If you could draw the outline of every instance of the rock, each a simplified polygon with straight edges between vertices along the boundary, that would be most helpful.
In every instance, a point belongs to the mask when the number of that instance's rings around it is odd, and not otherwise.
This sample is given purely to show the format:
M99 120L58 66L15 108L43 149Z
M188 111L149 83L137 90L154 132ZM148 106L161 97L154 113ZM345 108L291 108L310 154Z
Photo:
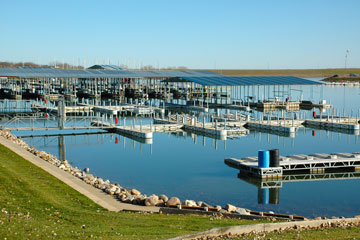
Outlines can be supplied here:
M230 204L227 204L225 207L225 209L229 212L235 212L237 208L234 206Z
M194 207L198 206L197 205L195 201L191 200L185 200L184 203L185 206Z
M98 178L97 181L98 184L104 184L104 182L102 178Z
M203 207L212 208L212 206L204 202L202 202L201 205L197 205Z
M130 203L135 199L134 196L130 195L131 196L127 196L124 201L125 202Z
M247 209L241 208L236 208L236 211L235 212L242 215L250 215L250 213L245 210Z
M219 212L222 214L226 214L228 212L224 209L220 209Z
M179 198L175 197L171 197L170 200L169 198L166 204L166 206L175 205L180 205L181 203Z
M157 204L156 205L156 206L161 207L165 206L164 201L161 199L159 199Z
M125 201L127 196L124 194L120 194L122 195L119 195L118 199L123 202Z
M66 168L64 164L62 164L58 167L61 169L65 169Z
M135 189L132 189L131 192L132 195L136 195L136 196L141 194L141 192Z
M93 181L94 176L91 174L87 174L86 178L91 181L92 179Z
M159 199L164 201L162 202L167 202L168 201L168 197L165 195L163 194L159 196Z
M216 205L215 207L217 211L221 211L222 209L223 208L219 205Z
M134 198L135 199L131 202L134 204L139 205L145 205L145 198L143 196L139 195L138 197Z
M315 218L313 219L315 220L322 220L322 217L317 217Z
M90 171L90 169L88 168L84 168L84 172L89 173Z
M157 205L159 201L159 197L155 195L151 195L151 196L145 199L145 206L153 206Z

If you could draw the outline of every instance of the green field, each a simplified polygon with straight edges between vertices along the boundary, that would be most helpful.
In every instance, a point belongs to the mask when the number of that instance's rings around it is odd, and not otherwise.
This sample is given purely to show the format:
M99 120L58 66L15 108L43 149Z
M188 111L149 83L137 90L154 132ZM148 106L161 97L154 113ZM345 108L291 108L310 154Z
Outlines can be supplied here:
M310 77L329 77L337 74L340 76L347 76L351 73L354 73L360 76L360 68L350 69L344 69L338 68L340 69L275 69L271 70L257 69L243 69L245 70L237 69L231 69L219 70L209 69L212 71L226 75L233 76L287 76Z

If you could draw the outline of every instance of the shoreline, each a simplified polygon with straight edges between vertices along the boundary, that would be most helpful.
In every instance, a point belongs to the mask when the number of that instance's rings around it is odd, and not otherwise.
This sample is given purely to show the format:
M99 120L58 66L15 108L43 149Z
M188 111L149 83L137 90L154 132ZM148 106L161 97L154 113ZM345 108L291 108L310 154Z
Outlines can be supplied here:
M50 162L55 161L56 157L46 153L42 151L38 151L33 148L29 147L25 142L18 138L12 138L16 135L9 135L9 132L5 132L4 130L0 130L0 144L1 144L38 167L42 169L55 177L90 199L102 207L110 211L115 211L115 212L124 210L137 211L153 212L157 212L160 210L155 207L147 207L134 205L130 204L122 203L118 201L109 195L104 193L102 190L95 188L85 182L63 170ZM31 151L37 151L32 153Z
M230 217L252 219L268 218L273 219L304 220L308 218L292 215L278 214L271 211L257 214L250 210L228 204L224 207L218 205L212 206L202 201L186 200L182 202L176 197L169 198L164 195L153 195L148 196L135 189L127 189L117 184L112 183L108 180L104 180L100 177L94 176L90 173L88 168L82 170L69 164L67 160L61 161L55 156L44 151L40 151L30 146L20 138L13 134L8 130L0 128L0 143L25 159L49 173L109 211L133 211L159 213L186 214L218 214ZM320 216L313 219L328 219Z
M176 197L169 198L164 195L157 195L153 194L148 196L135 189L127 189L117 184L112 183L108 180L104 180L100 177L92 175L86 167L83 171L69 164L67 160L61 161L55 156L44 151L40 151L30 146L20 138L5 129L0 129L0 143L25 159L49 173L84 195L109 211L130 211L173 214L202 214L209 215L218 214L232 218L255 219L264 219L301 220L306 220L307 218L300 216L293 215L279 214L272 212L258 212L228 204L223 207L218 205L213 206L201 201L187 200L181 201Z

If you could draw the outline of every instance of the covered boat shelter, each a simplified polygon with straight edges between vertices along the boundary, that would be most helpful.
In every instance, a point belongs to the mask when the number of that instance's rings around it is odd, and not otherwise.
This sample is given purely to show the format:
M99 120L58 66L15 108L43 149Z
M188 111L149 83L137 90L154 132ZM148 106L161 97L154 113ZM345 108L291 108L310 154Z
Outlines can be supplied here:
M265 76L237 77L220 75L216 76L196 76L174 77L161 81L170 87L168 88L176 89L176 91L182 91L189 92L185 89L191 89L192 98L202 99L206 102L212 103L216 102L227 103L241 102L241 103L261 101L285 101L291 99L293 91L303 91L300 89L295 88L295 86L310 85L322 85L322 82L302 78L291 76Z

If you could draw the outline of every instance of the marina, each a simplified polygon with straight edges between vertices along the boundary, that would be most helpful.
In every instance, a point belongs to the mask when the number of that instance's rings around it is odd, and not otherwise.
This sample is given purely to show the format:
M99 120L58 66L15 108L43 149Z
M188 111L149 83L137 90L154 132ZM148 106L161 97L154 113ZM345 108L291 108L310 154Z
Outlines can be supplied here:
M343 99L336 99L337 95L328 95L336 86L302 86L302 94L292 94L292 101L286 101L286 94L274 100L266 100L266 96L271 96L273 86L259 86L260 97L257 97L257 86L247 86L217 87L217 91L224 92L217 96L207 97L201 96L197 85L187 82L179 82L170 88L168 81L167 98L155 95L156 98L128 98L121 96L116 99L104 98L104 94L91 98L80 98L74 95L71 99L60 96L53 100L47 99L13 100L5 99L0 101L0 116L2 129L9 129L27 142L42 150L51 152L62 159L68 159L81 168L89 167L95 174L106 177L123 185L138 188L147 193L163 193L207 202L214 205L231 203L259 212L285 212L294 207L286 200L280 202L279 189L271 188L254 191L238 181L233 171L241 171L240 167L229 168L222 160L242 156L250 156L259 149L279 148L286 156L297 155L298 159L302 155L310 156L314 145L320 146L316 152L330 153L335 152L341 153L358 151L358 116L357 105L349 100L344 111ZM344 163L343 168L347 174L356 176L358 166L356 160L354 166L350 165L354 160L345 161L339 154L337 159L319 160L324 165L304 165L303 174L317 175L330 174L327 169L331 168L340 162ZM284 179L289 179L290 174L297 165L288 163L288 169L274 167L261 170L265 178L251 177L246 173L247 179L262 179L263 185L272 185L283 186L291 181L280 182ZM316 93L318 98L330 99L331 105L320 101L312 101L311 109L304 109L300 102L301 97L311 99ZM262 109L241 99L248 93L255 92L253 102L267 102L270 107ZM328 121L353 125L355 129L346 129L340 125L311 124L311 123ZM312 216L314 210L304 206L302 210L289 210L299 215ZM184 94L177 98L172 89L182 90L181 84L189 84L188 94ZM234 186L245 189L232 192L222 186ZM282 197L293 198L287 193L291 189L281 188ZM357 181L356 177L343 177L344 181ZM305 160L291 159L291 163L297 161L299 166ZM257 164L256 158L248 158L253 165ZM359 89L346 89L342 91L349 91L357 93ZM101 152L101 160L93 157ZM305 184L315 184L302 181L294 183ZM291 105L296 107L287 108L285 104ZM119 169L130 169L126 173ZM336 211L346 212L343 208ZM159 86L158 91L165 91ZM160 86L165 83L158 82ZM329 147L334 150L329 152Z

